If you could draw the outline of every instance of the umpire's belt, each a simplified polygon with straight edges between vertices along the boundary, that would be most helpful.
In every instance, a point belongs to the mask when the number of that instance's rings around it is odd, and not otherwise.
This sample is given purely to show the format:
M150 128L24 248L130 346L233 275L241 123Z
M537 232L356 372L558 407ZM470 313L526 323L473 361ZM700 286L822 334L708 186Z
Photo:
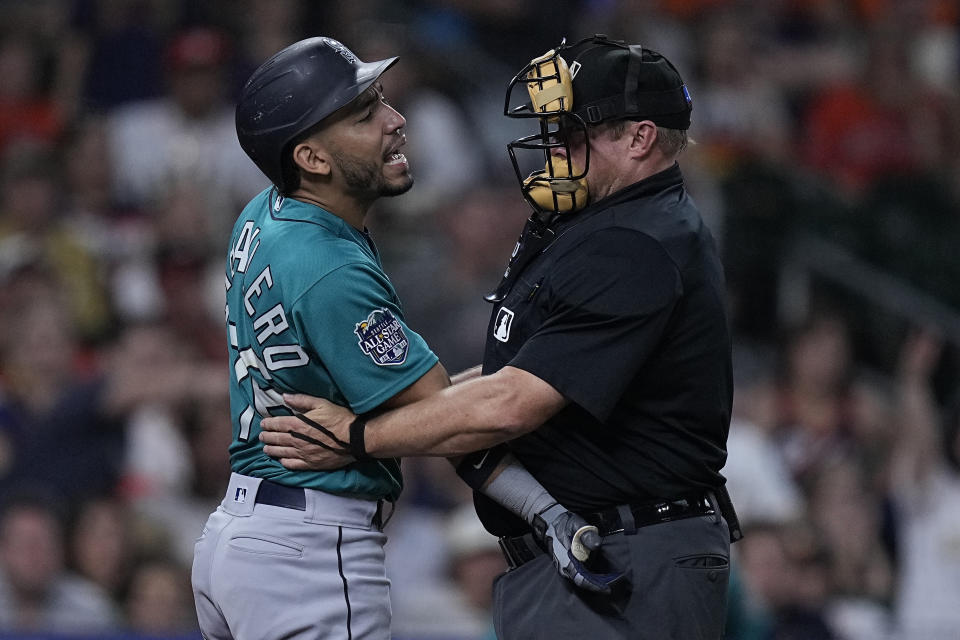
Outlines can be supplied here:
M632 533L636 528L688 518L716 514L715 504L708 492L683 496L672 499L653 500L640 503L618 506L594 512L581 513L582 517L590 524L597 526L600 535L605 536L622 532Z
M546 553L539 545L533 534L527 534L519 536L499 538L499 544L502 552L510 569L514 569L529 561L535 559L538 555Z
M636 528L693 517L715 515L716 511L709 493L689 495L669 500L657 500L634 504L622 505L595 512L589 512L580 514L588 523L597 526L600 535L605 536L623 532L634 532ZM531 533L519 536L499 538L499 543L504 556L510 568L516 568L545 552Z

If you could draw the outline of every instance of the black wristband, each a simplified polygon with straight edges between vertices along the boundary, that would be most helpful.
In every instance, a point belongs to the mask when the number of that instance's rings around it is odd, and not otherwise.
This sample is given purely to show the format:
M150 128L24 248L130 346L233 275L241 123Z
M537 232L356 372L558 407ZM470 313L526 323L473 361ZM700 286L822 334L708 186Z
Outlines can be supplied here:
M456 468L456 472L465 483L477 492L482 491L485 484L502 459L509 453L509 449L503 444L465 455Z
M353 457L358 460L370 460L374 458L366 452L365 445L365 435L366 421L363 417L358 415L351 424L349 430L349 436L350 452Z

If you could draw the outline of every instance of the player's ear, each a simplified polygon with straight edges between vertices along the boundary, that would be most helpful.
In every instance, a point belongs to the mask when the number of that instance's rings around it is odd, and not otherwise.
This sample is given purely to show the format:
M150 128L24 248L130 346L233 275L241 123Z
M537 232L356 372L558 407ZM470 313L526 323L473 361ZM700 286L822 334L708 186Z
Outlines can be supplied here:
M332 169L331 162L331 158L329 154L322 145L312 138L308 138L294 147L292 154L295 165L301 170L305 172L320 176L325 176L330 175Z

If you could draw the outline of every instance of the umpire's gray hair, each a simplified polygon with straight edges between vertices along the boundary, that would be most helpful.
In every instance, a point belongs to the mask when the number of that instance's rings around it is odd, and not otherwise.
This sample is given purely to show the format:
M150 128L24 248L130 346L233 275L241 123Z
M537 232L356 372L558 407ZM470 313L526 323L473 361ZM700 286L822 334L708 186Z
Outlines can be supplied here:
M661 127L657 127L657 143L666 156L671 157L676 157L686 148L689 142L688 134L687 130L672 129Z

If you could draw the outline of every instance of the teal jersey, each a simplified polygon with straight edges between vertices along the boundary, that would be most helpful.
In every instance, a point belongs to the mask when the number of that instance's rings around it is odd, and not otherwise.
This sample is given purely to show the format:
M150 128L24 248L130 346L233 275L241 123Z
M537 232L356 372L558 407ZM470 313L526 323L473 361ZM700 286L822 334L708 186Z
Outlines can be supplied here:
M335 471L290 471L264 454L259 437L261 417L291 414L283 405L281 393L307 393L349 407L357 414L367 413L415 382L439 361L421 337L406 326L398 298L369 236L318 206L282 197L272 187L259 194L244 209L233 228L226 268L226 314L232 371L230 393L233 440L229 452L233 472L354 497L396 499L403 485L398 460L361 461Z

